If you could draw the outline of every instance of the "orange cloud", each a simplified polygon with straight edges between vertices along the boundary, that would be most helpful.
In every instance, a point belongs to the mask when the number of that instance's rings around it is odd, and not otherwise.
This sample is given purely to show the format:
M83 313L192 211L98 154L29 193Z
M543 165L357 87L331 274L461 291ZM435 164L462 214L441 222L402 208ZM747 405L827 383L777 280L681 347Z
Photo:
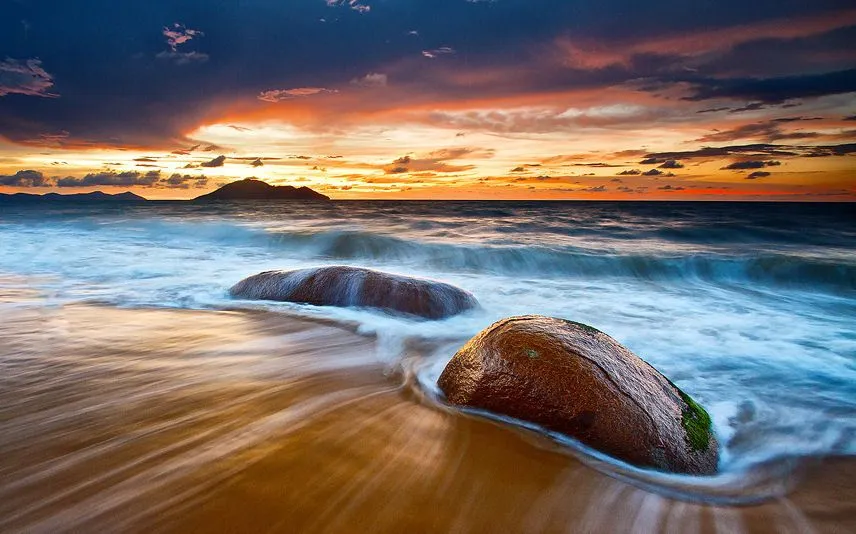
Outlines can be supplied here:
M622 42L619 38L607 44L564 37L557 39L556 44L563 53L567 65L584 69L601 69L613 65L629 66L632 56L646 54L695 56L725 51L743 43L765 39L793 39L820 34L856 24L856 10L845 10L840 12L827 13L795 19L787 18L771 20L759 23L729 27L633 42Z

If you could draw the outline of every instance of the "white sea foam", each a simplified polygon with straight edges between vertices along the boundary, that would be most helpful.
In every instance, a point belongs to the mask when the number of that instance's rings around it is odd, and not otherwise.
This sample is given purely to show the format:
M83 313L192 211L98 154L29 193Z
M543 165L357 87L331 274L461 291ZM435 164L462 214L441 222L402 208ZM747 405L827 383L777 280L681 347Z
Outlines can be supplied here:
M723 465L738 468L781 455L830 453L856 454L856 257L856 236L832 214L807 213L815 219L808 231L790 227L781 219L749 215L732 206L732 212L700 215L679 210L666 216L652 208L610 207L471 205L466 207L387 203L337 205L327 208L201 208L190 205L162 205L118 211L5 212L0 220L0 272L39 278L38 289L53 303L86 300L116 305L197 308L249 307L271 309L359 324L359 332L379 335L382 361L395 366L409 339L451 340L440 353L414 367L420 381L428 387L461 342L498 319L511 315L536 314L564 317L596 326L632 349L711 409L723 447ZM482 307L447 320L427 322L373 311L232 300L227 289L242 278L265 270L302 268L342 263L438 279L472 291Z

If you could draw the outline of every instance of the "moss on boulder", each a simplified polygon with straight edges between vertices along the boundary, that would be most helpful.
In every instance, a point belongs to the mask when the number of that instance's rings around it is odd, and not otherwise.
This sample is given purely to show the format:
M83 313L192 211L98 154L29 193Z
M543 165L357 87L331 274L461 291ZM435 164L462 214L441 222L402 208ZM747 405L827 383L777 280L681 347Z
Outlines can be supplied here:
M688 395L676 387L681 398L687 406L682 413L682 424L687 434L687 441L694 451L704 451L708 449L713 438L712 431L712 422L708 413Z

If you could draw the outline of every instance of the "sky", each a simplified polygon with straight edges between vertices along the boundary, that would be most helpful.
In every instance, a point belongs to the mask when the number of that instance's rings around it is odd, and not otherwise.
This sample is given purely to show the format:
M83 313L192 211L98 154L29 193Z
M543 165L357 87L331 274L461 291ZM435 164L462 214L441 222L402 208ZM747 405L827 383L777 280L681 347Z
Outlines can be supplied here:
M585 0L149 0L145 2L0 0L0 192L134 192L151 199L192 198L239 178L255 177L279 185L307 186L335 198L448 199L819 200L856 202L856 7L851 0Z

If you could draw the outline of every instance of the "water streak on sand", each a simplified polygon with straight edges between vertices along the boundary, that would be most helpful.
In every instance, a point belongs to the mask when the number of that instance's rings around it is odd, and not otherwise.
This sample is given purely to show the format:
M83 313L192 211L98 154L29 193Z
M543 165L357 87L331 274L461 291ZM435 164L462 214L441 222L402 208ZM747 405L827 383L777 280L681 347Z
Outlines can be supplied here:
M851 495L856 435L856 228L846 207L647 204L334 203L323 206L242 205L204 206L156 203L138 207L3 211L0 223L0 530L202 530L359 531L622 531L634 526L669 531L856 530ZM436 377L463 341L499 318L532 312L591 323L627 345L710 409L722 447L721 475L712 479L689 479L632 469L564 438L526 431L520 423L446 408L436 390ZM374 311L233 300L227 288L246 276L268 269L293 269L343 263L438 279L474 292L482 307L448 320L426 322ZM825 456L845 457L811 467Z
M434 532L557 532L578 531L703 532L744 525L735 532L763 530L772 521L786 531L853 527L854 510L846 496L852 487L853 461L839 461L788 477L799 485L791 496L780 495L765 504L739 508L721 508L669 498L661 479L654 494L642 488L633 476L615 478L610 466L587 467L588 455L559 446L543 436L461 414L436 404L411 382L412 374L390 371L376 360L377 342L335 327L260 313L121 310L88 306L45 307L38 297L21 300L20 294L13 304L0 305L0 348L11 367L35 360L43 362L39 373L0 374L0 473L0 530L33 532L86 531L137 531ZM410 345L405 361L418 362L428 346Z

